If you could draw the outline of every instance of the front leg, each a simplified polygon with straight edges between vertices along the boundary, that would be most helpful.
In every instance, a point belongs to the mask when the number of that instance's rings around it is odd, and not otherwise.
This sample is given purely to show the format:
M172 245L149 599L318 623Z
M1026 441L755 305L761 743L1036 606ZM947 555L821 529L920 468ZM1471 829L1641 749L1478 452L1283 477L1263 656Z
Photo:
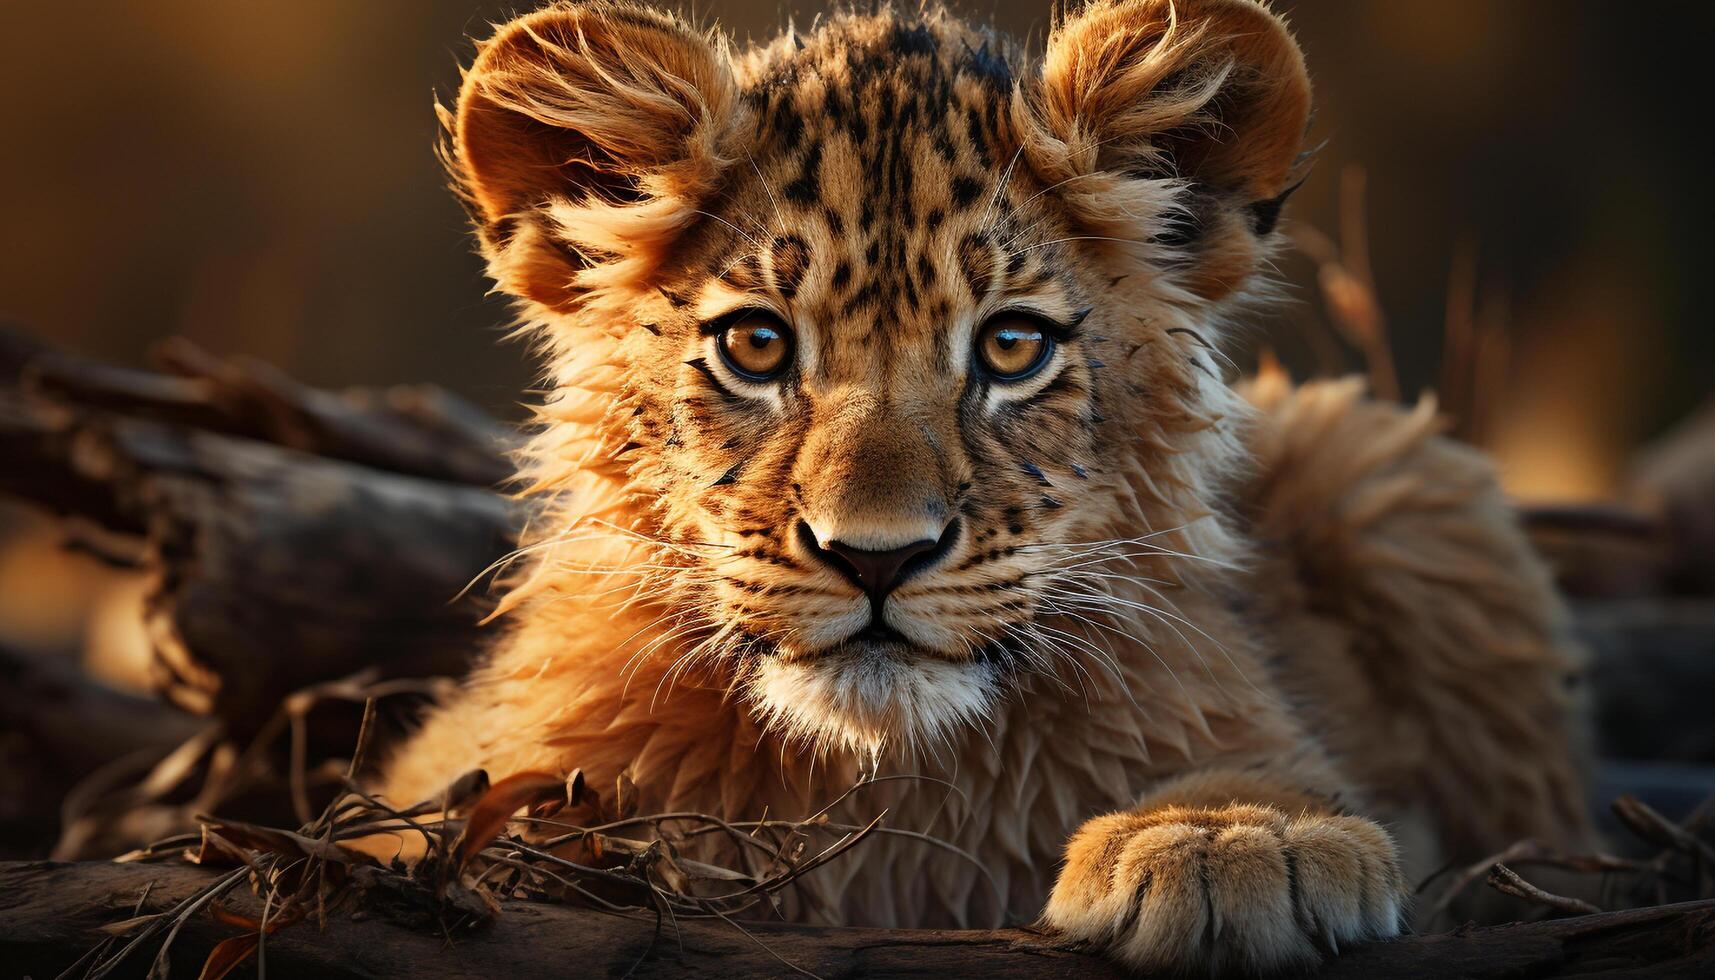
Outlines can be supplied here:
M1064 864L1044 913L1044 923L1071 938L1100 945L1120 961L1141 970L1253 974L1311 967L1344 944L1397 934L1406 892L1395 845L1387 831L1371 820L1342 813L1331 801L1297 790L1280 777L1241 771L1212 771L1177 780L1145 798L1137 808L1090 819L1069 840Z

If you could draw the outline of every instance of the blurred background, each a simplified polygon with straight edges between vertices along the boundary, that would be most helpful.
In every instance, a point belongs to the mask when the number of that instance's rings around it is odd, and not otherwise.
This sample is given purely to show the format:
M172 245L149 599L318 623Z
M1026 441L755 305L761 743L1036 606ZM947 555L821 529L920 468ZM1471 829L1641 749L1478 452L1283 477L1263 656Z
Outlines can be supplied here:
M1640 453L1693 414L1715 387L1715 336L1705 295L1714 194L1694 118L1711 102L1706 57L1715 8L1705 4L1631 6L1562 0L1367 2L1282 3L1303 42L1317 87L1319 163L1288 211L1298 248L1279 263L1292 300L1243 336L1242 363L1270 351L1299 376L1364 370L1408 399L1436 390L1461 435L1495 450L1507 488L1525 502L1575 504L1631 495ZM507 313L488 287L434 156L434 98L452 93L474 36L522 7L458 0L301 0L236 4L194 0L133 0L101 4L4 3L0 10L0 319L72 353L140 366L159 339L180 334L219 355L254 355L315 386L434 381L509 419L533 375L522 346L501 341ZM99 633L131 623L136 582L60 548L54 527L10 508L0 513L0 641L35 648L97 649ZM815 18L822 4L717 0L694 7L742 39ZM954 2L954 7L1040 43L1048 4Z
M434 380L508 416L531 374L521 347L499 343L505 306L491 297L434 157L433 98L453 91L472 36L521 7L459 0L304 0L235 4L190 0L132 0L98 5L5 4L0 16L0 122L9 148L0 155L0 314L71 351L135 364L159 338L182 333L217 353L252 353L315 385ZM1282 2L1306 50L1317 87L1318 166L1289 209L1293 222L1339 239L1342 176L1361 167L1372 276L1405 396L1443 386L1456 370L1486 372L1486 416L1474 434L1500 451L1509 486L1528 498L1581 499L1612 493L1631 450L1692 410L1715 382L1715 336L1703 301L1713 194L1691 116L1710 103L1704 52L1715 14L1707 4L1649 6L1646 16L1602 2ZM1309 262L1289 258L1281 267L1297 301L1246 340L1276 350L1298 374L1353 368L1362 354L1330 321ZM822 4L716 0L693 7L742 39L816 17ZM1049 5L974 0L953 6L1039 41ZM1473 345L1446 350L1449 298L1473 327Z

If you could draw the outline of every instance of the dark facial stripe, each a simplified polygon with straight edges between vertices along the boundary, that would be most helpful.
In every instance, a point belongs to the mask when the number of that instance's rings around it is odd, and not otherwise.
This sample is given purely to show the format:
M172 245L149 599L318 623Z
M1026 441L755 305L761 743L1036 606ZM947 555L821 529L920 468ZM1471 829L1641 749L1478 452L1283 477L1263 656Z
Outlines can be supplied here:
M961 240L956 252L958 269L964 281L970 290L974 299L980 299L986 296L992 287L996 276L996 254L988 238L980 233L974 233Z
M800 175L785 186L784 191L785 197L794 203L805 206L809 206L816 203L820 196L820 170L822 155L822 148L819 141L811 144L805 155Z
M771 246L771 264L775 287L781 295L789 299L797 293L809 266L809 248L804 240L795 235L784 235L774 239Z

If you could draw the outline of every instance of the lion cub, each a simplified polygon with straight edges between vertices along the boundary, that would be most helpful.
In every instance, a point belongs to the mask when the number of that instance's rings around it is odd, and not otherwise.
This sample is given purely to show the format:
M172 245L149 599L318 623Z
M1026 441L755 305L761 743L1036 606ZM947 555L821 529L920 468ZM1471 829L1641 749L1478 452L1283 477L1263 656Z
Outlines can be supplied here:
M1307 964L1344 945L1399 931L1414 874L1525 835L1565 841L1583 828L1561 679L1568 668L1562 610L1479 456L1438 437L1431 407L1408 412L1366 401L1354 383L1224 385L1218 346L1251 299L1297 170L1312 97L1300 50L1280 18L1249 0L1101 0L1057 18L1038 57L939 8L839 14L749 48L641 5L599 0L552 6L512 21L481 44L446 121L447 155L493 275L544 352L550 382L522 471L542 510L507 600L509 628L457 698L439 707L393 762L383 789L396 800L425 799L463 770L583 769L597 780L628 770L646 810L701 810L737 819L810 812L862 778L843 814L937 835L978 860L895 835L803 879L786 912L803 920L920 926L1040 920L1137 968L1262 971Z

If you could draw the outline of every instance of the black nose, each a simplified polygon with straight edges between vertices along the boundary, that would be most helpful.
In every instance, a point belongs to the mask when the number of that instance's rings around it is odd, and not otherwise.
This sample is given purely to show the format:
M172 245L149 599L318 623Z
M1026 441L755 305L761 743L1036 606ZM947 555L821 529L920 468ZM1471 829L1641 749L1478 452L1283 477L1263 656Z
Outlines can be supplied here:
M799 522L798 535L805 548L867 593L873 606L878 607L889 594L911 576L929 567L951 548L957 537L959 523L955 520L944 529L938 540L922 539L897 548L882 550L861 549L837 540L829 541L825 548L818 543L807 523Z

